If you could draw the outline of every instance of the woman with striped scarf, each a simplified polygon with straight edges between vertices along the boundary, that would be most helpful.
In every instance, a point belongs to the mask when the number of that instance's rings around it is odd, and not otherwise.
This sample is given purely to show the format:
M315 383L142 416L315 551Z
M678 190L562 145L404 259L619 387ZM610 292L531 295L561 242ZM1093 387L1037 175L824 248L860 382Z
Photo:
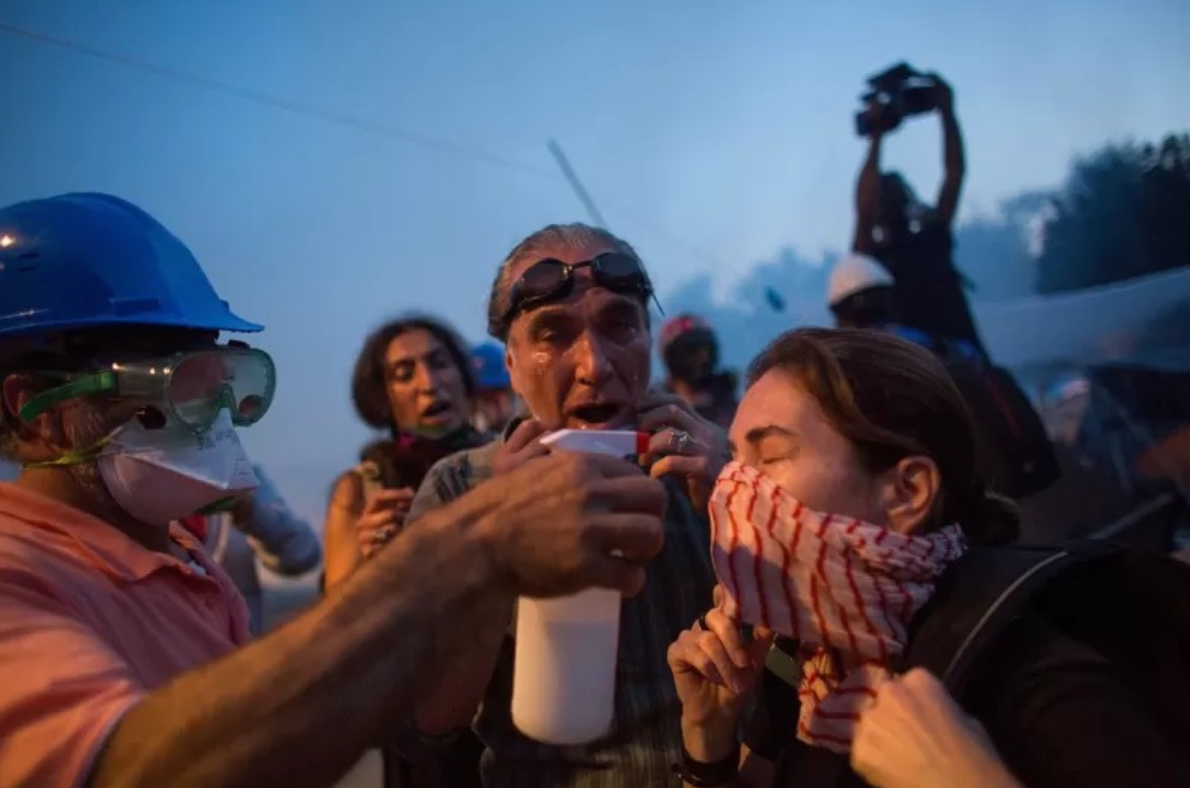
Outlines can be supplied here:
M734 461L724 468L710 498L717 605L678 637L668 656L682 706L683 762L676 767L689 786L737 785L810 788L962 785L969 788L1044 787L1172 785L1189 773L1180 754L1116 664L1036 615L1023 615L982 648L959 714L918 721L940 743L936 758L922 757L916 770L889 772L871 768L883 746L904 752L906 737L890 742L886 734L906 726L868 724L868 733L885 731L884 745L865 735L865 713L894 703L880 697L932 692L938 684L895 678L938 581L971 548L996 553L1018 533L1012 504L989 493L977 468L974 430L960 394L931 353L897 337L864 330L801 329L780 336L753 363L730 434ZM991 736L985 738L963 715L972 715Z

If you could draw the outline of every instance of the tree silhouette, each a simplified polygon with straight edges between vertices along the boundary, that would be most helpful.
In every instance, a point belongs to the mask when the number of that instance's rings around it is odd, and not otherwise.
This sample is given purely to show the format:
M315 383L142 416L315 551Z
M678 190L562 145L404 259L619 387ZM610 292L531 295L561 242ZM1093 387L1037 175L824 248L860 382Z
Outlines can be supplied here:
M990 301L1009 300L1034 294L1036 265L1028 253L1026 233L1027 212L1017 204L1026 197L1018 197L1002 204L996 216L974 218L957 226L954 231L954 265L971 284L966 295L973 301Z
M1190 135L1168 135L1159 145L1127 143L1112 144L1074 162L1065 186L1053 199L1051 216L1044 229L1044 245L1038 261L1038 290L1044 294L1099 285L1190 264Z
M1190 135L1169 135L1159 145L1109 144L1083 159L1075 159L1065 185L1060 190L1023 192L1002 202L994 214L967 220L955 228L955 264L972 285L967 296L974 302L1010 300L1036 293L1051 293L1109 283L1190 264ZM741 366L781 331L801 325L830 324L825 295L829 273L842 251L828 252L815 259L789 246L757 264L718 293L709 275L691 277L666 296L668 311L694 311L706 317L718 330L725 363ZM1030 235L1040 227L1040 244L1031 250Z

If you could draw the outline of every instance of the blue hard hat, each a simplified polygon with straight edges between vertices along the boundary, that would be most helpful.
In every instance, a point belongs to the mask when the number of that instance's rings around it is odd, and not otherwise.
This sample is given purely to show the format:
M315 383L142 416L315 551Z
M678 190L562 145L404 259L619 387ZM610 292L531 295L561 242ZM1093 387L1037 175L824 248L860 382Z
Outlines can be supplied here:
M254 333L264 327L238 318L219 297L189 249L153 217L132 204L114 196L95 193L78 193L22 202L0 209L0 338L119 324L174 327Z
M472 349L472 363L477 387L482 390L491 390L506 389L512 386L505 362L505 353L501 346L492 342L485 342Z

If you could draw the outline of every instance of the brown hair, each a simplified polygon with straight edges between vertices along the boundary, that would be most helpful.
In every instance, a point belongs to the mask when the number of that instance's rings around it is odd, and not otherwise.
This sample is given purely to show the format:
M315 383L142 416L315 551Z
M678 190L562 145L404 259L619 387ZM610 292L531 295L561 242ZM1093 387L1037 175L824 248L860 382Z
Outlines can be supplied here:
M560 249L575 249L603 243L613 250L632 256L644 266L639 256L630 244L605 229L579 223L551 224L529 235L514 247L501 264L492 285L488 305L488 331L491 336L503 342L507 340L508 326L504 323L509 307L512 269L522 260L528 257L541 257L547 254L554 254ZM648 311L646 307L645 314L648 321Z
M447 323L431 316L418 314L409 314L390 320L375 330L367 337L355 364L352 380L352 399L358 415L369 426L388 429L395 434L400 427L394 423L386 384L387 376L385 356L392 341L399 336L413 330L425 330L442 344L458 369L468 398L474 398L476 391L475 377L466 344Z
M781 334L750 364L747 381L749 386L774 368L794 375L819 405L834 428L854 446L862 462L872 473L886 470L908 455L930 456L940 469L942 496L932 528L958 521L972 543L1001 544L1015 540L1020 530L1015 508L1009 501L989 493L979 470L976 430L964 400L943 365L929 351L896 336L872 330L804 328Z

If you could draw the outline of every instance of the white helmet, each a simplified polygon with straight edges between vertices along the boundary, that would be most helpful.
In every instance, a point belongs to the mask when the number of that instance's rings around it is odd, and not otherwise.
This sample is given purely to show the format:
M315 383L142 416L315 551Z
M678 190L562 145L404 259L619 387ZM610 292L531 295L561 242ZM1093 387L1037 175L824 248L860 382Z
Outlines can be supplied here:
M831 272L828 289L828 306L833 307L849 297L861 291L876 287L891 287L894 283L894 279L887 269L870 256L858 253L851 253L840 259Z

